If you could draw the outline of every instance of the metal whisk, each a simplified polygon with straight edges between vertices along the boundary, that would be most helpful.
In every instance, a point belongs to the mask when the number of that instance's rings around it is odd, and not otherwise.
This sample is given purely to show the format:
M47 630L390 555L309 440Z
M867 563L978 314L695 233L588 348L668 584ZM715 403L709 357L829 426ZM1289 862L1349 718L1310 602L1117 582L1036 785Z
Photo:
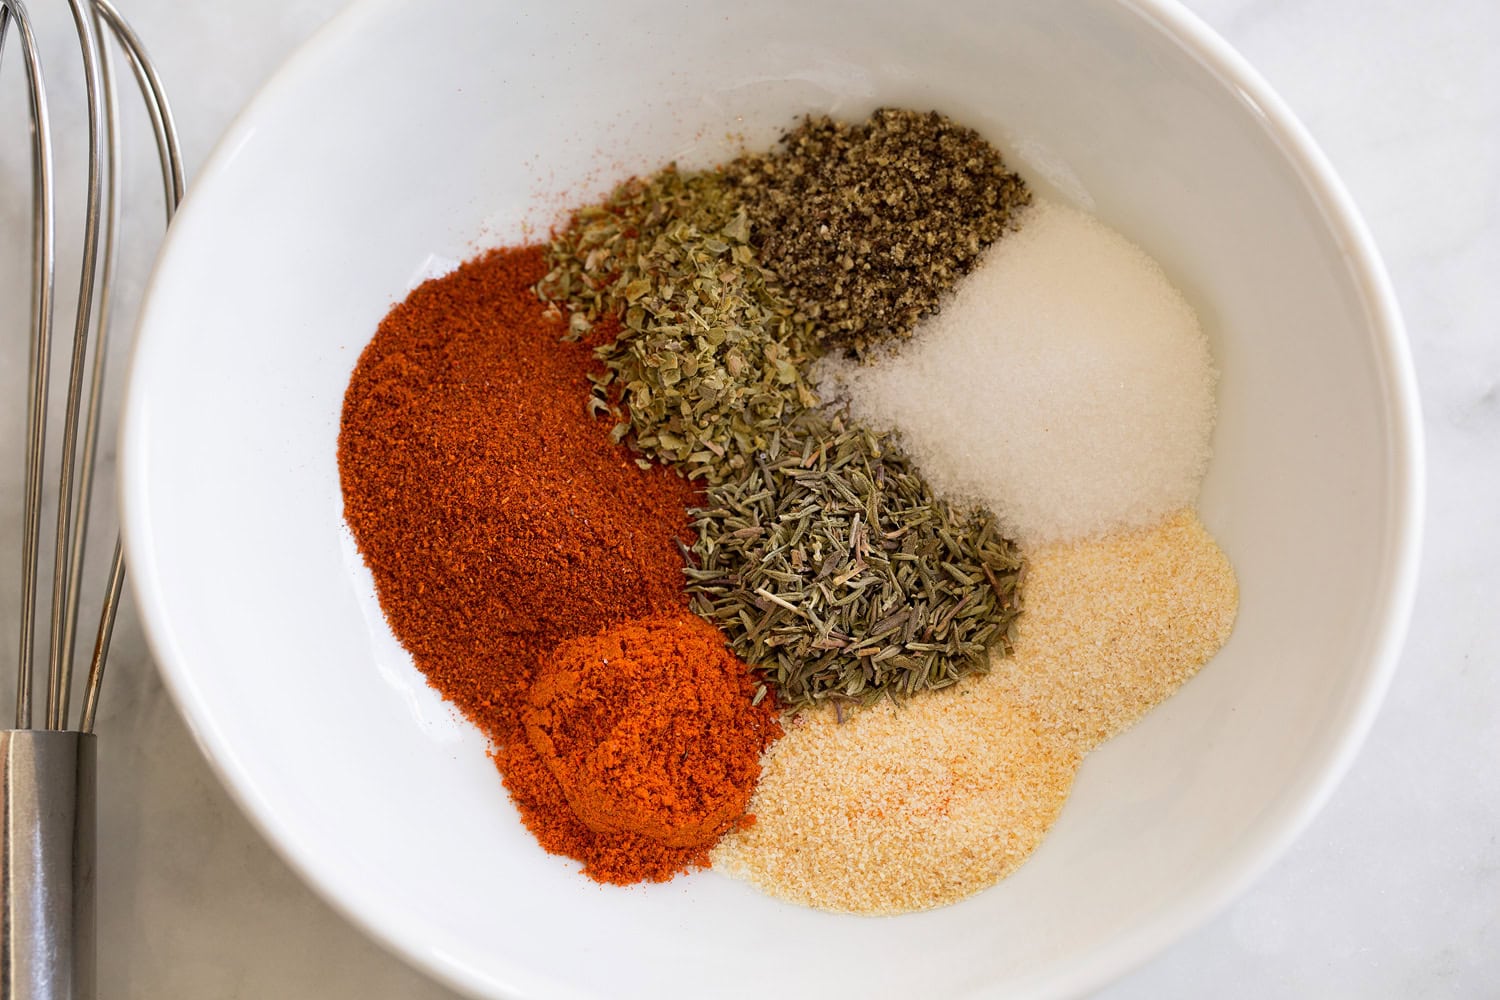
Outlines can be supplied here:
M0 732L0 961L0 1000L81 999L94 998L95 742L93 732L99 692L125 572L121 547L117 537L76 730L69 724L75 640L98 433L121 200L121 142L110 42L128 60L149 114L158 146L168 221L182 198L184 183L178 141L163 87L139 40L109 0L68 0L82 55L89 125L87 187L82 254L58 468L43 728L33 728L33 678L38 652L37 620L50 381L55 293L53 148L47 96L33 24L22 0L0 0L0 66L11 27L15 27L29 95L33 208L31 326L22 536L22 584L15 729Z

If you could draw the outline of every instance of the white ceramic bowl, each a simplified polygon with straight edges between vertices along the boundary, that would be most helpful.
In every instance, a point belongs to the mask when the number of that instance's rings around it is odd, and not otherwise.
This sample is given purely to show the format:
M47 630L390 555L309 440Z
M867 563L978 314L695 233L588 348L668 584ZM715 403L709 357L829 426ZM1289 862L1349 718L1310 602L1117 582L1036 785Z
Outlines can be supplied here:
M1269 89L1201 24L1166 2L1014 0L707 4L570 0L529 7L479 0L369 0L339 17L268 85L222 140L169 234L145 306L123 427L123 514L136 595L161 671L205 752L254 822L315 888L378 938L439 978L478 995L541 997L1060 995L1096 986L1154 952L1228 900L1285 847L1327 795L1365 732L1391 673L1412 595L1421 495L1417 403L1397 310L1368 235L1326 164ZM1215 451L1200 510L1238 570L1243 600L1234 638L1202 675L1138 726L1089 757L1054 832L1017 876L952 908L895 918L863 919L790 907L710 872L629 891L596 886L537 848L520 826L478 738L425 687L387 632L342 521L334 447L345 379L383 312L429 269L553 222L562 208L676 156L698 163L724 155L738 139L763 147L800 111L860 116L879 104L937 108L986 132L1037 186L1087 206L1154 254L1199 306L1223 373Z

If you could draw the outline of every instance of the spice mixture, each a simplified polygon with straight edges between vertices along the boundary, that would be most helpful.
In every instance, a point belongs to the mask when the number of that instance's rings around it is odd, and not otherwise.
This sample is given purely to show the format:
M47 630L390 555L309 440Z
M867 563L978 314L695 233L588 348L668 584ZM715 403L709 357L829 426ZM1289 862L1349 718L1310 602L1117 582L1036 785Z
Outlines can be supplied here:
M942 495L982 503L1016 539L1033 544L1152 524L1194 501L1210 455L1217 373L1194 311L1151 258L1114 231L1077 209L1039 199L1018 215L1019 229L1001 241L910 342L861 366L833 358L820 366L819 392L848 400L853 416L879 428L897 428L917 467Z
M491 738L495 763L522 820L544 850L573 858L598 882L660 881L709 864L785 899L849 913L895 913L952 903L1020 866L1059 815L1082 757L1164 699L1226 642L1237 607L1233 570L1191 508L1207 461L1215 374L1194 313L1145 253L1079 211L1037 202L983 137L938 114L885 109L859 124L807 118L775 149L694 174L667 167L576 211L548 245L493 250L416 289L390 312L361 356L345 396L338 457L347 521L370 568L388 623L430 682Z
M1018 610L1014 590L1020 559L983 509L937 502L891 438L881 441L820 410L804 380L821 343L748 243L753 227L729 177L758 160L743 156L731 170L684 174L672 168L620 185L602 205L581 208L549 246L550 269L537 294L569 314L570 333L576 336L614 320L614 339L601 339L596 352L610 374L595 378L591 409L614 418L614 438L710 483L706 504L693 512L697 534L688 571L695 609L718 625L788 707L840 698L864 701L948 686L967 673L986 668L991 642L1004 649L1005 631ZM898 147L936 171L933 132L981 141L939 118L905 126L906 113L879 112L869 130L867 169ZM943 184L910 202L940 219ZM999 156L992 151L969 166L1001 171ZM765 190L776 189L769 169L757 183ZM802 173L788 166L783 180Z
M387 316L359 360L345 398L338 453L346 517L373 575L386 620L430 682L493 739L497 764L523 820L544 848L582 860L590 876L613 883L666 878L702 860L702 848L677 848L630 832L598 832L579 819L549 767L526 738L523 717L536 671L562 643L630 621L685 609L679 542L690 536L685 509L695 501L693 485L663 468L640 469L585 409L593 360L588 346L559 342L566 326L545 316L530 287L546 273L541 248L493 251L417 288Z
M1027 611L1017 622L1015 652L988 674L969 678L953 690L867 709L842 719L831 710L803 714L771 750L750 808L758 818L753 827L727 837L714 851L714 866L782 898L822 908L869 914L906 912L951 903L1003 878L1023 862L1059 814L1083 755L1164 700L1224 644L1233 622L1237 591L1226 559L1190 510L1157 527L1051 546L1032 552L1025 588Z

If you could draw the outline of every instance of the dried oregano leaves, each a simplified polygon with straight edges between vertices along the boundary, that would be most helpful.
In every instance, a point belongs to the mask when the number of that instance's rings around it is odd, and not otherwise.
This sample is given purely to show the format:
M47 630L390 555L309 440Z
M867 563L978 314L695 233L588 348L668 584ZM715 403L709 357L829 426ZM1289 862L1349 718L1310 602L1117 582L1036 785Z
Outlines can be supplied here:
M550 271L537 288L540 298L569 313L570 338L583 337L605 316L621 321L616 338L595 348L607 371L596 379L589 407L615 419L614 437L708 484L705 506L692 512L697 540L686 552L692 609L722 628L736 652L760 671L785 706L841 699L866 702L950 685L987 664L987 646L1007 647L1022 559L987 512L958 510L938 501L892 441L820 408L805 379L808 365L827 343L859 350L881 338L905 336L1030 197L983 139L935 114L884 110L859 127L811 118L787 136L782 151L741 158L721 171L681 172L674 167L620 185L604 203L580 210L549 246Z
M800 706L835 698L870 702L885 694L900 695L945 687L987 665L987 648L997 641L1009 648L1008 630L1020 610L1017 589L1022 561L1016 546L1001 537L989 512L956 510L938 500L888 439L818 411L807 411L791 426L776 435L740 478L708 488L705 507L694 512L696 536L688 573L692 610L722 627L735 651L772 681L783 704Z
M808 322L796 319L789 300L770 288L770 277L757 263L749 244L749 221L720 172L684 173L670 167L650 177L622 183L603 204L581 210L549 246L550 271L537 288L542 298L568 305L572 335L581 336L604 315L619 316L623 328L616 339L595 349L609 372L596 380L591 406L616 418L615 435L647 455L675 465L688 476L718 483L744 467L748 455L764 447L770 433L799 411L818 403L804 376L813 345Z
M798 306L830 344L861 352L879 341L909 336L918 319L936 310L941 297L1013 223L1014 213L1031 201L1029 191L1018 176L1008 171L998 151L977 133L935 113L883 108L862 124L848 125L826 117L808 118L784 137L780 151L738 159L725 171L738 188L753 227L752 241L763 263L776 273Z

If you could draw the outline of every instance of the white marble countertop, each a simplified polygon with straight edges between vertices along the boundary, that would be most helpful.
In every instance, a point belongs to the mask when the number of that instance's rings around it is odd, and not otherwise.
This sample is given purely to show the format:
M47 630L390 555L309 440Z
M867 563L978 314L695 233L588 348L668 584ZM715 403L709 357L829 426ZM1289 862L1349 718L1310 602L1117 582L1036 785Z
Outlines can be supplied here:
M1429 461L1429 506L1420 591L1401 670L1363 751L1331 802L1291 851L1224 913L1100 995L1116 1000L1168 997L1491 997L1500 995L1500 603L1500 169L1500 7L1495 1L1189 0L1189 5L1253 62L1306 124L1346 181L1380 245L1406 314L1423 400ZM114 998L441 998L453 995L382 952L310 892L253 830L212 776L158 681L128 600L117 632L102 714L99 963L103 995ZM189 4L170 0L119 0L156 59L173 99L190 175L234 113L284 57L341 6L341 0L242 0ZM20 474L29 205L19 62L12 42L0 74L0 568L0 648L13 649L18 613ZM132 315L159 232L158 183L148 172L145 122L135 114L120 308ZM78 158L82 129L76 69L56 73L56 122L63 158ZM52 64L61 68L71 55L64 4L32 0ZM107 426L101 476L112 475L112 436ZM114 517L107 489L100 513Z

